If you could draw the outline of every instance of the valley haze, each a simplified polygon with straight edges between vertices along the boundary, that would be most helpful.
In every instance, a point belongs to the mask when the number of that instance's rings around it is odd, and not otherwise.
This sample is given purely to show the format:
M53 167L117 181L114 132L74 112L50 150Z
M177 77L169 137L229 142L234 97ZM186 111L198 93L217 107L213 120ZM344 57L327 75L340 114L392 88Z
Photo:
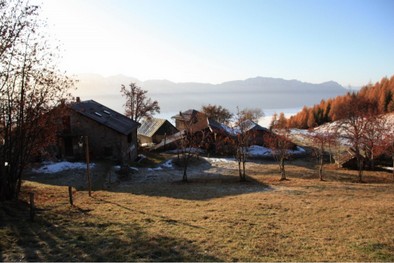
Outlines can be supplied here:
M251 108L260 108L265 112L267 117L262 121L266 127L267 118L275 112L284 112L289 115L294 114L301 109L304 105L309 106L318 103L322 100L345 94L348 90L336 82L330 81L318 84L314 84L295 80L287 80L279 78L258 77L224 82L220 84L201 83L195 82L176 83L168 80L153 80L141 81L135 78L122 75L118 75L106 77L96 74L80 74L75 77L80 81L77 84L77 90L73 92L74 96L79 97L83 100L93 99L121 113L124 113L124 108L125 98L122 97L120 91L122 84L128 86L132 81L143 89L148 91L147 96L153 100L157 100L161 108L161 113L155 116L168 119L175 113L189 109L200 109L202 105L214 104L215 105L220 105L235 113L237 106L241 109L246 107Z

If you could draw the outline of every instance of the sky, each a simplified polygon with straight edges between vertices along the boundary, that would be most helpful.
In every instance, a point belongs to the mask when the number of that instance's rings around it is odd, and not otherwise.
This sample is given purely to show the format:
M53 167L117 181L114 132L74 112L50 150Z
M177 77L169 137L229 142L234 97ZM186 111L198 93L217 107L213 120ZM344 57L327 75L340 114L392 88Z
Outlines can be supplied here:
M105 76L121 74L136 78L142 81L150 79L165 79L177 82L200 82L217 84L222 82L259 76L301 80L306 82L317 83L333 80L346 87L353 86L361 86L379 81L382 77L394 75L394 0L389 0L40 0L43 17L46 17L51 37L60 43L62 58L60 67L71 74L86 73L96 73Z

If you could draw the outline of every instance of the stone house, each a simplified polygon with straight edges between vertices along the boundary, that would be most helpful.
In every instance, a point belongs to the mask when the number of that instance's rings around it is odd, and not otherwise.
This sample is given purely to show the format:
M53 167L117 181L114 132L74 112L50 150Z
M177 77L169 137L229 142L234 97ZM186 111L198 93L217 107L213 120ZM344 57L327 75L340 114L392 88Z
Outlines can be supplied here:
M121 163L135 160L137 156L137 130L140 124L121 114L93 100L81 101L77 97L77 101L67 105L62 116L62 130L60 134L58 143L60 150L60 156L67 159L74 159L83 158L84 150L83 145L86 135L88 138L90 159L111 159Z

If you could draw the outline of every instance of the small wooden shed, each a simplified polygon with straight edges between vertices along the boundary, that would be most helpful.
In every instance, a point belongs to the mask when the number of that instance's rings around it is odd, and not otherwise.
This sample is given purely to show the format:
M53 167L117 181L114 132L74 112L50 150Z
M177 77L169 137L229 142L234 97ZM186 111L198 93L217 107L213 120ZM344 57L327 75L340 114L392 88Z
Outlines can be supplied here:
M168 120L164 119L154 118L149 119L145 119L141 121L141 125L137 131L138 140L141 145L148 144L158 144L167 137L172 135L178 132L174 125L169 122Z

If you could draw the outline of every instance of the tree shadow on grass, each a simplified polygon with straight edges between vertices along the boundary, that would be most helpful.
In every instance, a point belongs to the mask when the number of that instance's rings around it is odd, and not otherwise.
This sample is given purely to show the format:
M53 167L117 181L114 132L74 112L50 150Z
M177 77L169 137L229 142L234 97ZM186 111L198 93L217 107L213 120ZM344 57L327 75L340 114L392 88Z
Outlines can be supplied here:
M228 165L218 167L214 166L205 159L201 159L198 163L190 166L188 170L188 178L187 182L181 181L183 169L179 168L153 173L149 175L144 175L147 180L142 180L137 176L142 176L137 174L134 179L121 183L116 187L109 189L110 191L131 193L139 195L158 196L171 197L171 198L191 200L206 200L215 198L267 191L272 190L268 185L257 180L248 175L246 181L240 181L238 174L238 169L234 165L237 163L232 163ZM247 168L245 173L249 174Z
M95 219L73 207L68 210L62 211L62 214L47 210L38 212L35 222L28 221L29 213L28 206L23 202L0 203L0 223L2 238L0 242L0 261L133 261L221 261L221 259L205 253L188 240L178 239L162 235L151 235L142 227L134 222L126 223L116 223Z
M39 173L30 171L26 171L23 177L23 179L30 181L51 185L62 186L71 186L78 190L87 190L88 188L87 174L86 169L71 169L52 173ZM92 186L92 190L102 190L105 182L106 176L108 172L111 167L107 162L96 162L94 166L90 170L90 175Z

